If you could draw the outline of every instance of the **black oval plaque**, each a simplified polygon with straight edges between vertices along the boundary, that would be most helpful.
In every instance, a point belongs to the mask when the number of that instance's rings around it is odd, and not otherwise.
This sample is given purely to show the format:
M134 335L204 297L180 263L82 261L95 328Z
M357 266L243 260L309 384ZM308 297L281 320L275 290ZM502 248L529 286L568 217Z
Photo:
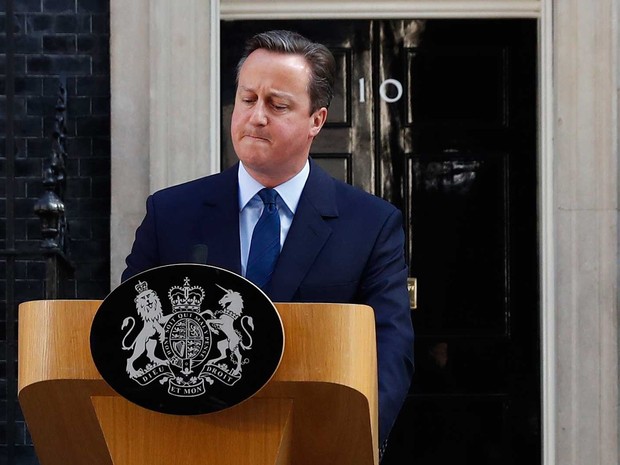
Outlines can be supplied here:
M231 407L254 395L271 379L281 360L284 347L284 333L280 316L270 299L254 284L235 273L209 265L177 264L150 269L125 281L105 298L95 316L91 329L90 342L93 359L104 380L120 395L141 406L162 413L189 415L210 413Z

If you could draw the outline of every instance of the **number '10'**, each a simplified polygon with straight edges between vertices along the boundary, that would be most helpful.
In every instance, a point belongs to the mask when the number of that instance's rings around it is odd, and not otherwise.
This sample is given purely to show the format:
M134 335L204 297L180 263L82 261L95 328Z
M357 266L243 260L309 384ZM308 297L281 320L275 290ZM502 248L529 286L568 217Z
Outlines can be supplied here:
M403 94L403 89L402 85L398 80L389 78L382 82L379 88L379 93L382 100L388 103L393 103L399 101ZM365 100L365 78L360 78L358 82L359 84L359 96L360 94L359 102L364 104ZM390 97L387 94L387 86L394 86L396 89L396 96Z

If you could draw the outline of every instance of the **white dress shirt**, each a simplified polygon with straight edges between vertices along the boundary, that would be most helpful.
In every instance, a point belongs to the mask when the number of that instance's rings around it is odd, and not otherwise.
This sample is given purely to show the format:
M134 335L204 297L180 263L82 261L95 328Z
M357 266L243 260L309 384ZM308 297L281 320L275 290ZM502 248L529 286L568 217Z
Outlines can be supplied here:
M262 213L264 205L257 193L265 187L251 177L240 161L238 173L239 197L239 227L241 254L241 266L242 276L246 275L248 257L253 230ZM282 248L291 225L302 192L309 175L310 168L307 160L305 165L299 173L291 179L275 188L279 195L276 201L280 218L280 248Z

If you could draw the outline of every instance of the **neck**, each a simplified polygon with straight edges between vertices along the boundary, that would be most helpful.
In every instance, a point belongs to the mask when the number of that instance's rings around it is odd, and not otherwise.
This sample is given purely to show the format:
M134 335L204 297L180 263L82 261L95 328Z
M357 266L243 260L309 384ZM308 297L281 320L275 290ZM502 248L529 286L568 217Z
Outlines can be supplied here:
M273 173L266 173L252 169L252 168L244 164L243 165L250 176L266 188L274 188L288 181L300 173L305 165L306 161L295 170L287 171L289 172Z

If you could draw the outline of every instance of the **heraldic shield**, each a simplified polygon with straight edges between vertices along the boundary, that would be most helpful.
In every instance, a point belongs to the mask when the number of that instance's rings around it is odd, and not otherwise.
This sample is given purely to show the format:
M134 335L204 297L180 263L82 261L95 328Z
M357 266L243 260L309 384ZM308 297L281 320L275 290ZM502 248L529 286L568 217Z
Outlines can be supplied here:
M96 366L105 381L120 395L140 406L162 413L186 415L211 413L234 406L258 392L272 377L280 363L284 348L284 333L281 319L271 300L255 285L239 275L217 267L195 264L178 264L154 268L130 278L110 293L102 303L93 321L90 337L91 352Z

